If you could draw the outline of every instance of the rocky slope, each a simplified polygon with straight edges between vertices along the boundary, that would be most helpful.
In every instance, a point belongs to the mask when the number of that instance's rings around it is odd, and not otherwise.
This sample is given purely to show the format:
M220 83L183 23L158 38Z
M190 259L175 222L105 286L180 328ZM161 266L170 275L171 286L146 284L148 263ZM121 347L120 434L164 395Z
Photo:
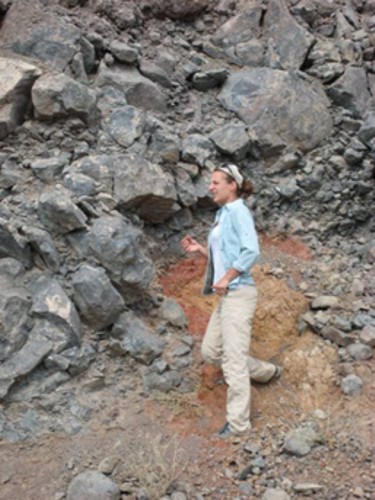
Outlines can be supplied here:
M193 363L191 329L187 332L186 298L178 304L178 292L168 299L158 279L167 265L182 257L178 242L188 230L203 239L214 209L206 192L210 173L219 161L236 161L253 180L256 192L249 204L265 243L282 245L283 238L299 239L316 262L298 270L278 256L265 257L270 277L287 280L291 291L305 295L305 303L294 323L294 332L312 330L336 348L343 366L339 383L343 394L351 398L362 391L366 377L352 366L371 360L375 343L374 275L375 249L374 229L375 67L375 6L370 0L324 1L319 0L207 1L143 0L139 2L112 0L0 0L0 358L1 438L18 442L48 430L77 433L91 417L71 396L66 406L56 394L83 377L93 390L103 388L105 371L113 360L129 360L146 391L189 393L195 386L189 375ZM46 398L44 410L38 414L33 405L42 396Z

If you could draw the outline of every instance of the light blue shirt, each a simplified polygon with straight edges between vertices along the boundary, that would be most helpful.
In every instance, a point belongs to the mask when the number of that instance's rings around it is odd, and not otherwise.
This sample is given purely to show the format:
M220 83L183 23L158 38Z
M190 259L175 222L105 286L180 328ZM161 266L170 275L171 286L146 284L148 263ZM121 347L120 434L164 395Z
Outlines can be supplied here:
M219 224L219 242L222 261L226 270L233 268L242 273L230 283L229 288L233 289L239 286L248 285L254 285L254 280L250 274L250 270L259 258L259 245L253 219L249 210L241 197L236 200L226 204L217 211L214 226ZM208 260L205 281L203 291L205 295L212 293L213 277L214 273L212 256L210 245L208 248ZM210 234L208 240L210 240Z

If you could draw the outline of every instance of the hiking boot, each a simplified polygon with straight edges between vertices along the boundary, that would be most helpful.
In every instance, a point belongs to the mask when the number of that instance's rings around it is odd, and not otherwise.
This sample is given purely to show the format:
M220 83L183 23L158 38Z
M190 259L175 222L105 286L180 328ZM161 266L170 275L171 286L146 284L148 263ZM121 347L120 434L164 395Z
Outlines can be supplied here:
M282 373L282 367L281 367L277 365L275 365L275 371L273 377L275 380L279 379Z
M222 439L226 439L228 438L235 437L248 436L249 432L250 431L246 431L242 433L239 433L231 430L228 422L226 422L222 428L221 428L217 434L218 437Z

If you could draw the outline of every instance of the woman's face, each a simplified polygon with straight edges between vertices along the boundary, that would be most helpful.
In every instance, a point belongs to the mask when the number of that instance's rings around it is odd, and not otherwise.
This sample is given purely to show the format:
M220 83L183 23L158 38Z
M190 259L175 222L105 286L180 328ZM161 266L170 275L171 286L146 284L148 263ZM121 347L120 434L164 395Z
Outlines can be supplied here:
M219 171L215 171L212 175L209 187L209 191L211 194L213 201L219 205L222 206L228 203L237 199L237 183L233 180L229 180L224 172Z

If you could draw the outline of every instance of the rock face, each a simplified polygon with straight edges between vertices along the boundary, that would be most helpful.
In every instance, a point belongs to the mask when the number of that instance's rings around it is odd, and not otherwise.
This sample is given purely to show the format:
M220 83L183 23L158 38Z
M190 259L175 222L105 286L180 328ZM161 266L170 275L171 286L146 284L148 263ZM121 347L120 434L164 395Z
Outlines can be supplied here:
M308 326L339 349L343 358L357 363L371 358L374 345L373 284L369 277L375 260L373 209L375 141L374 95L375 91L374 10L368 2L270 0L266 2L251 1L165 0L7 0L0 2L0 299L0 398L8 401L46 394L87 368L106 352L129 357L130 364L144 363L143 381L146 390L185 390L183 371L188 365L191 345L181 345L172 352L173 367L161 357L174 335L187 327L182 311L163 297L155 282L157 267L181 255L178 243L185 232L204 232L213 206L208 191L211 173L217 164L234 160L255 185L255 197L249 200L259 231L296 236L325 259L323 290L314 290L316 299L301 320L301 328ZM344 295L351 294L357 311L350 318L339 310ZM104 374L97 375L90 388L103 384ZM67 426L72 433L80 426L68 419ZM350 380L343 385L344 393L352 393Z

